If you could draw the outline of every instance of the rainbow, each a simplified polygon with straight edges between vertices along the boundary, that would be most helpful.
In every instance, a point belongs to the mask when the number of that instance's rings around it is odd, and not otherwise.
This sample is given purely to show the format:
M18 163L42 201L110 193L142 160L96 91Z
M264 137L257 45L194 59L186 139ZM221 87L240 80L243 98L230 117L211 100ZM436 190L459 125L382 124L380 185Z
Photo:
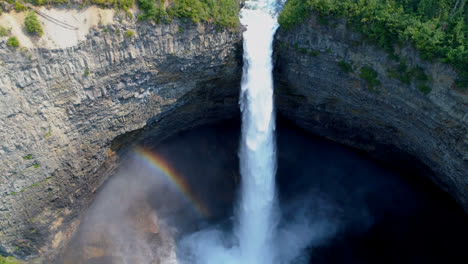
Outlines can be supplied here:
M135 153L151 166L152 168L157 170L167 177L179 190L193 207L194 207L196 211L201 217L206 218L210 217L210 212L203 204L194 194L191 190L186 180L182 177L171 167L169 163L155 153L140 147L135 148Z

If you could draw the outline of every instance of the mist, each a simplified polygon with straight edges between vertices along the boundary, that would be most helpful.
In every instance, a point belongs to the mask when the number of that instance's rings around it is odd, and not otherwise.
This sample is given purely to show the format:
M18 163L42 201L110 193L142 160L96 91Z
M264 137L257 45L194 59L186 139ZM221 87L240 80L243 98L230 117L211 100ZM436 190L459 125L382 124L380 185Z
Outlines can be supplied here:
M65 263L156 263L177 263L175 246L176 226L182 227L176 219L198 219L196 215L183 198L179 191L164 174L150 167L137 153L133 151L125 155L118 171L103 187L98 193L81 224L78 232L72 240L63 257ZM92 258L92 262L86 260ZM184 220L183 223L190 223Z
M329 238L333 236L339 227L340 222L339 211L334 205L315 194L311 193L307 193L291 202L283 205L282 209L283 213L276 215L277 219L272 219L279 223L277 230L272 230L274 233L272 241L270 241L272 250L271 255L272 263L286 264L289 263L308 263L309 259L307 250L316 245L322 244ZM228 221L188 235L182 238L178 246L178 255L181 263L211 264L220 263L234 264L235 263L244 263L242 257L239 247L239 238L233 229L236 225L233 216Z
M273 240L275 260L281 263L396 263L400 258L416 262L421 259L428 263L454 263L467 257L464 247L468 242L467 218L451 198L414 174L402 174L369 158L361 153L304 132L280 117L277 124L277 151L278 167L276 175L278 208L275 218L278 227ZM236 208L240 183L238 151L240 134L240 121L234 119L180 133L147 149L161 157L185 179L192 192L209 210L209 217L201 216L174 183L131 150L120 158L119 170L97 192L95 200L88 210L60 263L170 263L206 263L221 258L234 260L238 253L238 238L235 234Z

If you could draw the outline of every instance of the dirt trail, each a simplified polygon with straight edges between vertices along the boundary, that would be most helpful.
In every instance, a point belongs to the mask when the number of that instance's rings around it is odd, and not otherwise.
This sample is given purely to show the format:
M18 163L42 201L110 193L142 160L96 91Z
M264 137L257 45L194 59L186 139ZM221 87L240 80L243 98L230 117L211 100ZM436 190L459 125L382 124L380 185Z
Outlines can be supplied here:
M5 13L0 16L0 25L1 25L11 30L11 35L15 36L19 39L21 47L32 48L37 47L53 49L54 48L65 48L73 46L84 40L91 28L100 24L105 25L113 23L113 18L115 14L115 10L111 9L102 9L92 6L82 10L74 9L48 9L44 7L37 8L37 10L57 20L77 28L75 30L66 27L38 15L38 18L42 25L44 30L44 34L41 38L28 36L23 28L23 23L26 12L17 13L14 11L9 13Z

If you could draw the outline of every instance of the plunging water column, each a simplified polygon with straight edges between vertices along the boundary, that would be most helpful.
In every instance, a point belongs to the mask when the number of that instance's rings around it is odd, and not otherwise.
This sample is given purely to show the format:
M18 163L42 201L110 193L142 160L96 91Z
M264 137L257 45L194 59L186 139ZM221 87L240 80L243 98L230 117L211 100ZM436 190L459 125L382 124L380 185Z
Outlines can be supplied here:
M257 1L246 1L246 5L241 14L241 23L247 27L244 33L244 69L242 82L240 103L242 114L242 137L240 147L240 165L242 180L238 217L238 235L242 262L248 264L273 263L274 251L272 247L277 223L274 216L276 204L275 182L276 162L274 129L275 131L275 119L273 103L272 58L272 44L273 36L278 26L274 12L276 0L259 0Z
M233 236L226 236L223 229L211 228L197 232L183 239L180 245L180 259L183 264L220 264L274 264L279 263L276 253L279 252L276 235L277 231L275 180L276 165L275 126L275 119L273 101L272 54L273 35L278 27L276 16L278 7L285 0L247 0L241 12L241 22L246 28L244 35L244 66L241 87L240 103L242 114L242 134L239 153L242 180L239 201L237 205L236 222ZM229 237L234 239L225 239Z

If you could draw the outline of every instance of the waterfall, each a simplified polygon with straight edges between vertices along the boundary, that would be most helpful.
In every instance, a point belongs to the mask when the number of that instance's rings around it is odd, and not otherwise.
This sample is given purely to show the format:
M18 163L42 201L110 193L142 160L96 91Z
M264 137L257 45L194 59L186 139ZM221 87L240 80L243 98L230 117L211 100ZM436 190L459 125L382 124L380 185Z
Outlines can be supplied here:
M277 223L275 215L276 202L275 183L276 164L275 127L275 118L273 102L272 53L273 36L278 26L275 11L276 0L252 0L247 2L241 13L241 22L247 28L244 34L244 64L240 102L242 114L242 135L239 154L242 180L241 189L241 195L238 207L238 221L237 234L239 241L240 252L243 263L251 264L264 263L273 263L275 249L271 249L273 242Z
M307 259L302 253L312 239L314 230L320 230L308 220L304 213L297 212L299 216L286 225L279 226L280 215L277 202L275 181L276 165L275 119L273 99L272 56L272 48L274 34L278 27L277 18L278 12L285 0L247 0L241 12L241 22L246 28L244 35L244 64L241 88L240 105L242 113L242 134L239 152L241 174L242 178L240 195L237 207L235 225L233 234L227 234L225 230L219 227L211 227L194 233L182 239L179 246L179 258L183 264L276 264L307 263Z

